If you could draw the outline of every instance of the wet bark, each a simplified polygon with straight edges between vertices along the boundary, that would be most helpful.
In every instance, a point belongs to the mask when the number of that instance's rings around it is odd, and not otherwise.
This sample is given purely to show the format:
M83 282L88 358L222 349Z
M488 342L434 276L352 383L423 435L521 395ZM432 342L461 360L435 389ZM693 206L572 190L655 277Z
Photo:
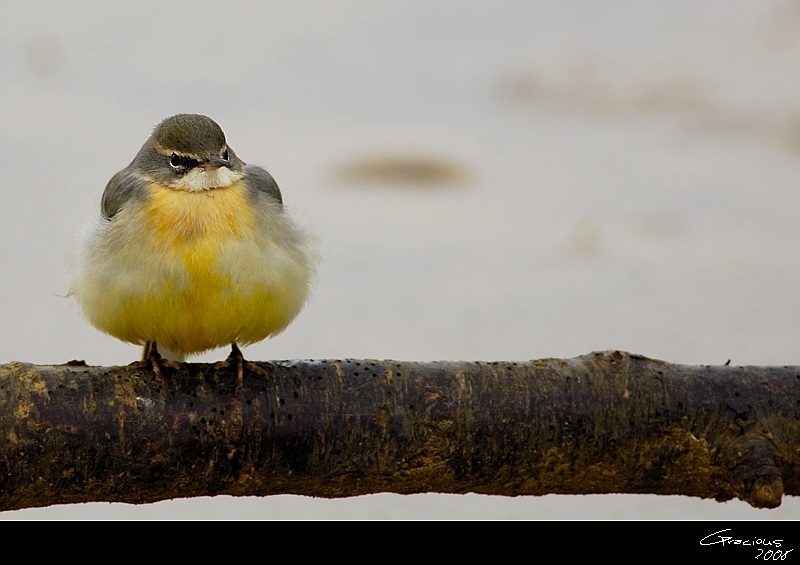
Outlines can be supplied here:
M88 367L78 362L54 367L11 362L0 367L0 510L94 501L146 502L204 495L263 495L290 493L321 497L339 497L381 492L410 493L485 493L510 496L579 493L632 493L677 494L721 500L739 498L757 507L778 507L784 494L800 495L800 367L685 366L617 351L606 351L568 359L545 359L526 362L446 362L422 363L375 360L288 361L258 364L269 376L247 372L238 390L234 368L215 370L210 364L185 364L182 369L164 368L160 378L146 367Z

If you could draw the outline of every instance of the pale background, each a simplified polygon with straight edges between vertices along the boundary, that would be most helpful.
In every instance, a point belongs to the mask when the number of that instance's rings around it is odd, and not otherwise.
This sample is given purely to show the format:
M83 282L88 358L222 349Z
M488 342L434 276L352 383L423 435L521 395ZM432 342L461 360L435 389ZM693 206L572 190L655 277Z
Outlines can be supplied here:
M140 351L93 330L64 295L69 287L64 260L75 225L96 205L107 179L128 163L158 121L177 112L200 112L217 119L242 159L271 169L283 191L287 205L316 226L324 259L313 301L284 335L246 350L251 359L371 357L410 360L521 360L578 355L612 347L680 363L800 364L800 259L800 1L678 1L379 1L193 2L140 0L124 5L84 1L7 3L0 21L0 185L4 203L0 209L0 362L61 363L74 358L105 365L133 362ZM555 496L509 499L483 496L379 495L331 501L285 496L260 499L208 498L146 505L92 504L2 513L9 518L800 518L800 499L786 499L778 510L756 511L741 503L647 496ZM429 159L443 170L393 182L363 165L376 157L395 163L402 172L408 159ZM228 351L215 351L201 360L221 360Z

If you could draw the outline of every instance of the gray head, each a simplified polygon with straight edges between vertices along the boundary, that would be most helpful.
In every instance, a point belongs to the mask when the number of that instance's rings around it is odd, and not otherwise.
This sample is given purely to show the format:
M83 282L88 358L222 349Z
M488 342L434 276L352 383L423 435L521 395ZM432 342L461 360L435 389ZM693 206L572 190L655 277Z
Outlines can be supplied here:
M207 116L195 114L179 114L168 118L158 124L131 164L132 168L149 180L177 189L196 192L229 186L243 177L245 165L227 144L224 133L218 124Z

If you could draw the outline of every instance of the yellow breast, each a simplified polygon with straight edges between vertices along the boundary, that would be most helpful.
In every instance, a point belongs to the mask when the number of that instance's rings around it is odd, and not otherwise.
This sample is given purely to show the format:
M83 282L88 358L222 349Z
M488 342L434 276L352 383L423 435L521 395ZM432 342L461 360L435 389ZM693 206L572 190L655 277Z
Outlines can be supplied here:
M256 342L282 331L299 312L308 296L312 267L304 238L278 208L264 203L260 205L248 195L246 185L241 181L229 187L197 192L175 190L156 184L149 185L147 197L125 207L98 237L88 256L86 275L73 291L90 321L98 328L124 341L142 344L151 340L179 354L191 354L234 343L247 344Z
M255 242L253 228L254 214L253 205L248 205L241 182L230 187L201 192L193 192L174 190L158 185L150 185L151 197L144 212L147 229L152 233L151 248L153 254L164 254L162 258L184 269L189 284L181 291L191 295L193 304L186 304L195 309L212 305L207 303L214 300L221 291L231 286L234 273L219 269L219 256L226 251L230 252L231 244L242 241Z
M175 190L156 184L151 184L149 188L150 196L144 206L144 216L148 229L154 233L158 241L169 245L177 251L182 251L195 246L209 245L221 240L237 238L244 232L252 233L256 209L246 196L244 183L240 181L229 187L197 192Z

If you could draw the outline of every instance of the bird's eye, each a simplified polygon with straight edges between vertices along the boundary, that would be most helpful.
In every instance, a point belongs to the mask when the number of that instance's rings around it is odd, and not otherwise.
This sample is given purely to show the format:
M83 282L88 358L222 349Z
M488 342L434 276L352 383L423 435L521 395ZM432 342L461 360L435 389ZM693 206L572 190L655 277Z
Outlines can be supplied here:
M221 159L225 161L228 161L229 159L229 152L226 148L222 153L221 155Z
M199 162L191 157L187 156L183 156L173 152L170 157L169 162L171 167L175 170L179 172L183 172L187 170L197 166Z

